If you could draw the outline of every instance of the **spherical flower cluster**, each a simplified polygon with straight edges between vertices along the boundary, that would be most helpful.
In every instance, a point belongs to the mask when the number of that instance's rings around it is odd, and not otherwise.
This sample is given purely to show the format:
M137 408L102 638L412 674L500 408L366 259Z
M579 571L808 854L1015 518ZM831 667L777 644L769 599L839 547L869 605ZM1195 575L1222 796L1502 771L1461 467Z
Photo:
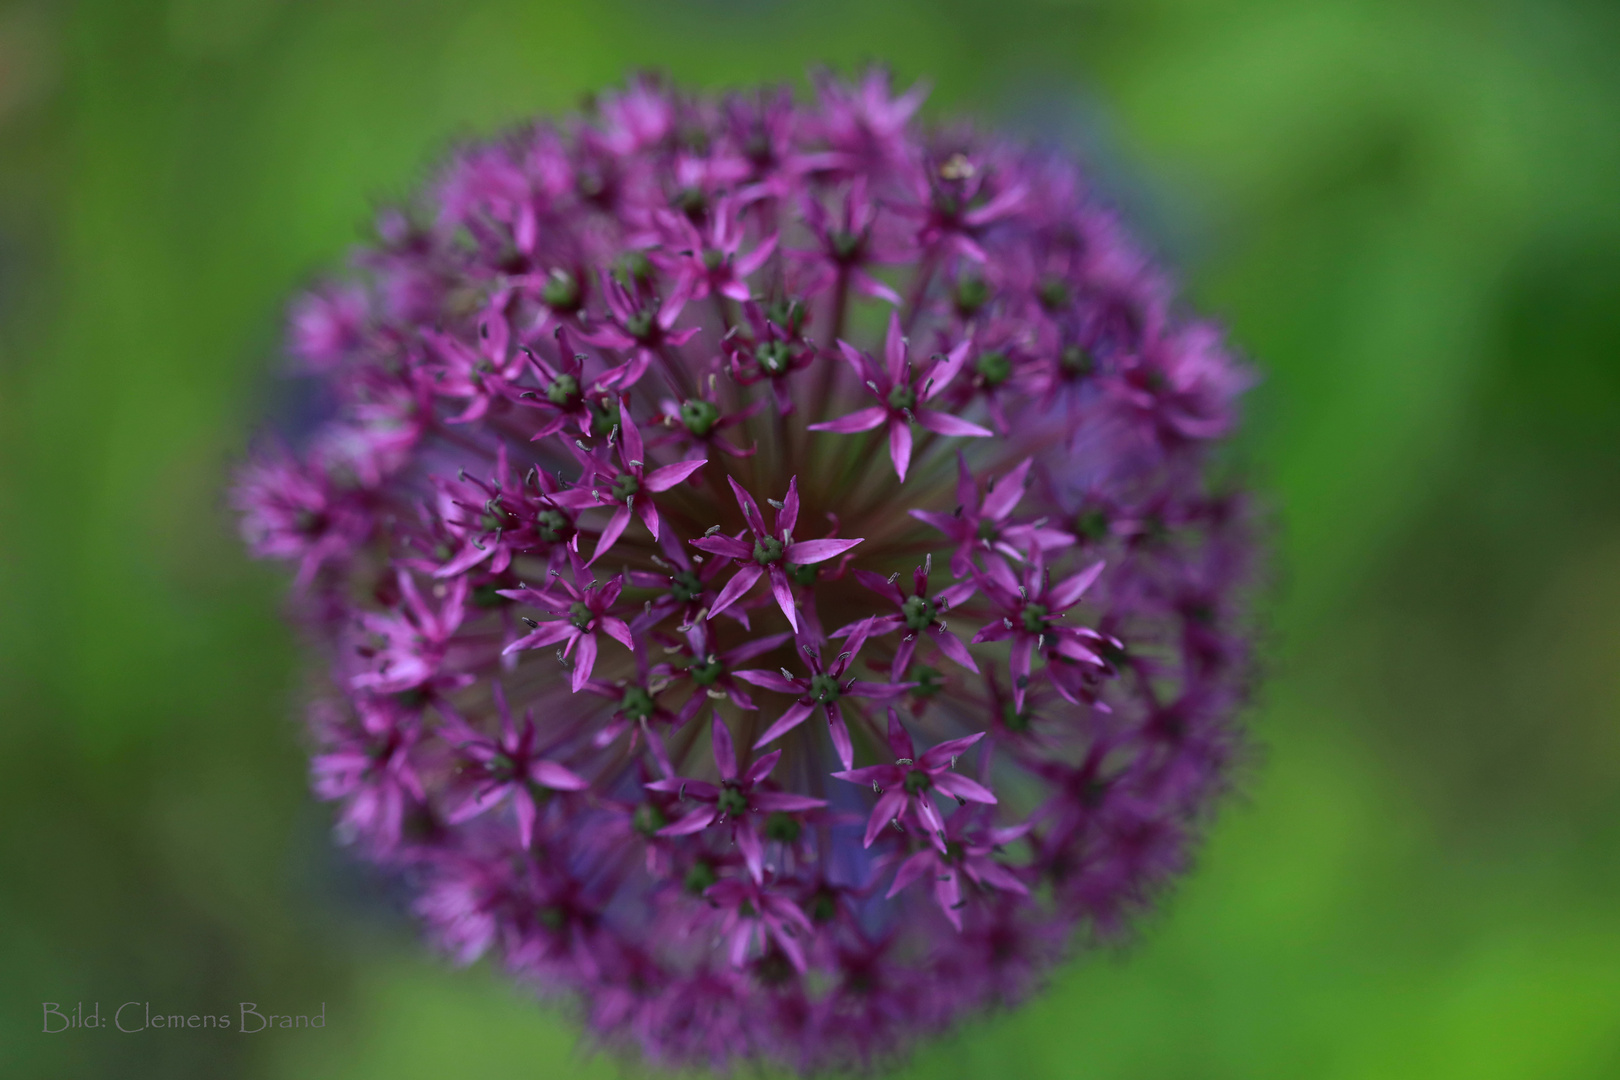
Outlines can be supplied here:
M1049 154L913 119L922 98L873 71L852 84L824 77L808 106L777 89L710 100L639 78L561 126L540 123L455 153L418 206L384 213L352 270L296 303L289 345L338 404L305 447L265 450L244 468L235 493L252 550L296 565L299 608L330 654L333 690L313 706L315 791L339 804L341 835L412 883L429 933L460 961L488 954L543 991L570 994L593 1035L673 1066L766 1060L803 1070L870 1063L974 1009L1018 999L1081 934L1115 930L1178 870L1232 763L1252 659L1245 592L1254 564L1252 514L1212 459L1248 379L1211 325L1178 317L1165 279L1090 199L1077 168Z

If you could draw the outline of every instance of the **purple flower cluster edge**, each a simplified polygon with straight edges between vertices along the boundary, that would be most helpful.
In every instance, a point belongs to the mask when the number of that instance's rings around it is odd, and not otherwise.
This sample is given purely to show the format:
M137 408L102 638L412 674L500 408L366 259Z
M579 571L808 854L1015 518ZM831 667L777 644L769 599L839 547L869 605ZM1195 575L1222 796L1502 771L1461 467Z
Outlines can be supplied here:
M331 675L310 710L315 793L338 804L341 839L410 883L430 937L462 963L488 954L542 993L568 995L594 1038L671 1067L765 1061L802 1071L872 1066L977 1009L1021 1000L1079 939L1118 932L1178 873L1244 745L1237 719L1253 680L1251 592L1259 555L1251 500L1217 459L1250 378L1213 325L1175 310L1170 283L1088 192L1081 170L1060 155L917 119L923 89L896 94L877 68L851 81L820 75L808 104L779 88L708 98L640 76L563 122L539 122L455 152L415 205L384 211L350 268L300 297L290 314L289 349L339 403L336 415L296 449L267 442L241 470L233 493L251 551L293 564L295 610L329 661Z

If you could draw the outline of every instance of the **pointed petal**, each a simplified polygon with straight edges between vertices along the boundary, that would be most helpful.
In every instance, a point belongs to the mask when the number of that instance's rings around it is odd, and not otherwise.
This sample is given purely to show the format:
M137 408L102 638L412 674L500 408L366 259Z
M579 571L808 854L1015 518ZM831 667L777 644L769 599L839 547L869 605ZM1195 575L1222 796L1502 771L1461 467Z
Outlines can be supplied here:
M896 787L885 791L879 798L869 818L863 839L863 846L870 847L878 835L896 818L906 805L907 797L903 787Z
M846 771L853 766L853 749L851 737L840 707L835 702L824 706L828 715L830 734L841 763Z
M763 518L758 506L753 497L732 478L728 476L728 482L751 530L758 536L763 536L767 535Z
M513 805L519 828L520 845L526 850L530 847L536 814L536 808L530 793L520 785L513 785Z
M690 814L658 830L659 836L683 836L699 832L711 825L720 814L715 806L705 806L695 810Z
M886 894L886 898L891 898L927 872L936 862L936 853L929 849L924 849L911 856L901 864L889 889Z
M773 565L768 568L769 586L779 606L796 634L799 628L794 599L790 583L780 565Z
M885 365L890 379L897 383L904 379L907 348L897 309L891 309L889 324L885 340Z
M912 450L912 438L909 422L902 419L891 419L889 426L889 447L892 462L899 480L904 483ZM923 410L918 410L919 417Z
M728 608L750 590L764 572L764 568L755 563L743 563L721 591L709 613L710 619Z
M690 477L695 471L708 463L704 457L680 462L655 469L645 475L643 486L650 492L664 492Z
M930 627L926 631L944 655L959 665L975 673L979 670L972 656L959 639L948 631L936 625Z
M1048 594L1047 601L1050 610L1054 612L1061 611L1077 603L1089 587L1094 583L1105 567L1105 562L1100 560L1089 567L1065 580L1052 588Z
M717 714L712 722L712 743L714 757L721 777L725 780L734 780L737 776L737 760L731 735L727 726Z
M934 780L934 788L952 797L987 805L993 805L998 802L993 793L975 781L963 775L948 772L939 774Z
M852 433L868 431L877 428L888 418L887 410L881 407L871 407L854 412L836 420L808 425L808 430L836 433Z
M594 633L583 633L578 637L574 658L574 667L571 684L572 691L578 693L590 676L597 656L597 643Z
M835 538L797 542L787 547L783 554L784 560L800 565L810 565L823 562L845 552L862 542L861 538L839 539Z
M757 749L789 732L804 722L810 715L813 709L812 705L796 701L784 713L754 744Z
M1026 479L1033 462L1033 458L1027 458L1009 473L999 478L985 498L981 510L983 516L995 521L1001 521L1007 517L1024 495L1026 488Z
M632 512L629 505L621 505L616 510L600 537L591 559L586 565L591 566L604 555L613 546L629 524Z
M743 782L750 785L758 783L767 777L780 759L783 751L777 750L762 756L753 762L742 777Z
M918 425L936 433L948 436L975 437L990 437L993 433L988 429L950 414L927 408L919 407L913 411Z
M590 788L590 783L573 771L557 763L545 760L534 762L530 769L530 776L536 782L557 791L581 791Z

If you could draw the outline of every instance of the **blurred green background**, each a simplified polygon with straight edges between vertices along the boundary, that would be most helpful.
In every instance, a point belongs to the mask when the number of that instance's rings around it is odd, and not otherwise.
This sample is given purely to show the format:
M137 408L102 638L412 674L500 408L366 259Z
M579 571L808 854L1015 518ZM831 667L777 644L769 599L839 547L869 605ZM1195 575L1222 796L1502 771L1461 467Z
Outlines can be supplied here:
M285 577L243 558L220 489L279 390L274 377L282 303L313 271L342 257L375 204L407 193L449 142L539 110L558 111L643 64L704 88L780 79L876 56L934 82L933 115L963 113L1084 148L1109 190L1267 373L1252 405L1247 448L1281 521L1270 679L1252 719L1261 752L1221 816L1198 869L1132 946L1075 962L1028 1008L982 1019L918 1054L902 1076L1120 1078L1620 1077L1620 62L1620 9L1560 0L1140 0L1136 2L634 2L197 0L0 3L0 1076L17 1077L617 1077L623 1064L578 1053L569 1024L480 968L456 972L418 947L395 897L329 846L326 810L308 798L296 719L300 657L277 613ZM307 1011L327 1002L322 1032L41 1032L42 1001L148 1001L161 1012Z

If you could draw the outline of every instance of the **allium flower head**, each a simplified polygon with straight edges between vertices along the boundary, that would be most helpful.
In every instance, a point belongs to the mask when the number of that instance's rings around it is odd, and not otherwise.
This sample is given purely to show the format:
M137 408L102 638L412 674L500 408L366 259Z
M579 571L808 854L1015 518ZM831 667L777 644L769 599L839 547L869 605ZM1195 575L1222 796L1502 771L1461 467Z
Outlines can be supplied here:
M765 1060L802 1070L871 1064L971 1011L1025 995L1078 937L1118 929L1180 869L1232 762L1252 659L1245 596L1255 552L1243 493L1212 479L1210 461L1249 380L1212 326L1177 317L1161 276L1062 159L958 128L931 131L914 118L923 96L871 71L854 84L823 77L809 105L777 90L704 99L641 77L562 124L541 123L457 152L415 206L387 212L351 270L293 305L289 348L340 407L303 449L269 448L244 468L236 494L252 551L293 564L300 611L328 650L332 683L312 714L315 792L340 803L341 836L413 884L429 934L461 961L492 953L521 979L579 1001L590 1032L671 1066Z

